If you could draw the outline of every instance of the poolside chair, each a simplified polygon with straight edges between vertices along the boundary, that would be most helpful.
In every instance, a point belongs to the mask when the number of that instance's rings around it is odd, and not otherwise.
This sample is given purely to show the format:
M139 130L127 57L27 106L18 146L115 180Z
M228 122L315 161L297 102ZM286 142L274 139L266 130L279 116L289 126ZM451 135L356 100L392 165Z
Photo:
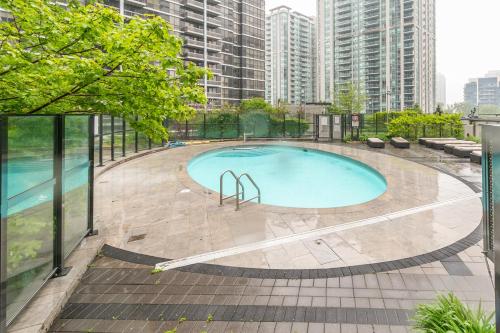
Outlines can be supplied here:
M385 142L382 140L378 138L368 138L367 143L367 145L371 148L385 148Z
M428 141L435 140L433 141L442 140L456 140L456 138L419 138L418 142L422 145L426 145L427 141Z
M474 151L480 150L482 147L482 145L474 144L476 145L464 146L458 146L453 149L453 155L454 155L458 157L466 158L470 157L471 153Z
M462 140L449 140L445 141L441 140L434 140L430 141L427 141L426 145L428 148L432 148L438 150L444 150L444 146L447 144L451 144L468 143L468 141Z
M471 141L467 141L469 142L460 143L450 144L446 144L444 147L444 149L445 153L452 154L453 154L453 149L456 147L463 146L467 146L474 145L475 143Z
M482 164L482 151L480 150L475 150L477 151L473 151L470 155L471 162L479 164Z
M410 147L410 142L405 139L401 137L395 137L390 140L390 144L396 148L405 149L411 148Z

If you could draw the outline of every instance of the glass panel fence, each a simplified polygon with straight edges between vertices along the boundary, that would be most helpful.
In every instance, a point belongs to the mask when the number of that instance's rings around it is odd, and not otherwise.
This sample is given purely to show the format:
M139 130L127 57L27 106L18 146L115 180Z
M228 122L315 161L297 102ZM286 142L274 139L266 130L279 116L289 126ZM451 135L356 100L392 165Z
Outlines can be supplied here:
M53 207L55 178L54 171L54 117L11 117L8 122L7 171L7 196L8 200L6 233L7 313L7 320L11 319L16 315L51 274L53 269L53 256L54 234L53 230L54 212Z
M64 251L66 256L77 246L81 239L88 232L88 215L89 171L90 165L88 149L89 149L89 116L73 116L65 118L64 157L63 192L64 212L64 229L65 233L64 246Z

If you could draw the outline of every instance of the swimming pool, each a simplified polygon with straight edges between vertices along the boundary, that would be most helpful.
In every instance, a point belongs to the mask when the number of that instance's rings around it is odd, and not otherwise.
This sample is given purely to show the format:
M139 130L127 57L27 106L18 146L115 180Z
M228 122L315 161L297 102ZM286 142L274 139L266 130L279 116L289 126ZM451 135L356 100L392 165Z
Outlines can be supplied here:
M227 170L232 170L238 175L248 172L261 189L262 203L270 205L297 208L331 208L348 206L364 203L372 200L383 194L387 189L386 179L374 169L362 163L343 156L318 150L276 145L260 145L255 146L247 146L231 147L209 151L197 156L190 161L188 167L188 173L199 184L218 193L220 175ZM235 180L227 176L224 183L224 195L231 195L235 194ZM246 191L246 199L255 196L256 192L248 181L244 179L243 184Z

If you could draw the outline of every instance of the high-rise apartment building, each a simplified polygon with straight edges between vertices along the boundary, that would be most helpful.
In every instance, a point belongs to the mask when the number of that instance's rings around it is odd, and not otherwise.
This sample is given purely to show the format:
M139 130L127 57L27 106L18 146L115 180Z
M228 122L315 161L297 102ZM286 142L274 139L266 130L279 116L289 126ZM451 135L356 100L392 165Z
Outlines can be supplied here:
M279 102L294 104L310 103L315 101L316 89L315 78L316 66L315 62L316 56L315 27L314 19L292 10L286 6L281 6L271 10L266 19L266 100L276 106Z
M439 73L436 76L436 105L440 105L442 107L447 105L446 102L446 78L443 74Z
M464 86L464 101L468 104L473 106L488 105L495 105L500 106L500 71L490 71L485 77L472 79Z
M418 104L425 112L433 112L435 103L435 0L317 0L318 83L318 97L320 101L330 102L346 84L353 84L366 95L366 112L384 111L388 109L401 110Z
M128 16L148 14L158 15L170 23L174 29L174 33L184 40L184 58L202 67L206 66L215 74L212 79L199 83L205 86L209 100L209 107L215 107L225 104L238 104L241 100L256 97L264 97L265 87L265 7L264 0L104 0L104 4L110 6L119 8L122 3L124 15Z
M478 104L478 86L477 79L473 79L464 85L464 99L465 103L466 103L473 106L477 106Z

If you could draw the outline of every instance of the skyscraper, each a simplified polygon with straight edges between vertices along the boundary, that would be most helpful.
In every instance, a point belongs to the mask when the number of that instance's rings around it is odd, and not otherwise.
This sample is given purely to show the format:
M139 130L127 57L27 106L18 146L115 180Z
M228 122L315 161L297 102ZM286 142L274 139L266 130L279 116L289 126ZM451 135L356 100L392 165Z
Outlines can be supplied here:
M402 110L418 104L426 113L434 110L435 96L435 0L317 0L318 81L319 100L329 102L347 83L352 83L366 95L366 112L383 111L387 109Z
M314 77L316 70L315 60L316 56L315 27L314 18L296 12L285 6L281 6L271 10L266 19L266 100L275 105L279 102L298 104L315 101L316 89L316 83Z
M467 83L465 84L464 89L464 102L472 106L477 106L478 104L478 88L477 79L472 79Z
M446 102L446 78L443 74L439 73L436 76L436 104L441 106L442 107L447 105Z
M217 107L224 104L238 104L241 100L256 97L264 97L265 87L265 7L264 0L204 0L149 0L104 0L105 5L119 8L122 2L125 16L152 14L160 16L170 23L174 29L174 33L184 40L184 56L187 61L191 61L202 67L206 65L214 73L214 77L206 82L200 82L206 89L210 107Z
M485 77L470 79L468 83L465 84L464 89L464 101L468 104L473 106L490 105L495 105L500 106L500 71L489 71L485 76Z

